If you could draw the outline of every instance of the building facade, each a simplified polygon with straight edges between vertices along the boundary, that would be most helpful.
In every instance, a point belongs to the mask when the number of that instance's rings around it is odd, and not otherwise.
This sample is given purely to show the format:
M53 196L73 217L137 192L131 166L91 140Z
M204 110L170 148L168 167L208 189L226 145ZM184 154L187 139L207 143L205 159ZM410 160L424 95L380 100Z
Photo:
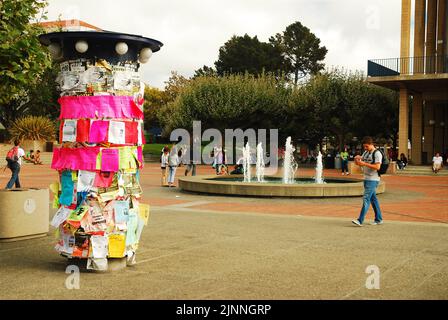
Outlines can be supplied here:
M448 14L447 0L402 0L401 21L401 35L400 58L368 60L368 82L395 90L399 93L399 154L405 153L413 164L425 164L430 163L434 153L447 154L448 150L448 28L447 20Z

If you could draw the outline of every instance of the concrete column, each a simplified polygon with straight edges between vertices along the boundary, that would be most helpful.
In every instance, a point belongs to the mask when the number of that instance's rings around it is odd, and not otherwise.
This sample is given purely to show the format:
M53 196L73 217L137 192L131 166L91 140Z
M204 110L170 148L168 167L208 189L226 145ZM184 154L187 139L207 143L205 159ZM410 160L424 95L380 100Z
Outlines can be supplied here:
M426 0L415 0L415 15L414 38L414 73L424 73L424 63L423 58L425 54L425 18Z
M447 10L446 5L446 0L438 0L438 7L437 30L437 42L436 51L437 55L436 68L436 72L441 73L448 72L444 68L444 57L445 51L446 31L446 21L447 17L446 14Z
M448 0L445 0L445 19L444 17L445 25L445 29L444 34L445 32L444 45L444 52L446 56L448 53L448 23L446 22L448 19L448 3L447 5Z
M434 110L435 118L435 134L434 138L435 152L440 152L438 153L443 154L444 150L443 149L443 130L444 128L440 125L443 121L443 105L435 105Z
M408 138L409 134L408 130L409 116L409 91L405 88L400 88L399 101L399 150L398 154L404 153L409 159L408 148Z
M433 143L434 125L430 125L429 121L434 119L434 112L433 105L427 102L425 102L424 115L425 113L424 120L424 135L425 139L423 147L423 153L424 151L427 155L426 159L426 163L431 163L431 162L433 155Z
M442 135L442 146L443 152L447 151L448 147L448 114L447 105L443 106L442 105L443 111L443 116Z
M422 164L422 130L423 118L422 120L423 103L422 94L416 94L413 96L412 113L412 138L411 145L412 149L411 152L411 157L412 163L418 165Z
M435 73L435 64L436 42L437 18L437 0L428 0L427 19L426 47L426 73Z
M401 27L401 44L400 55L401 59L400 68L400 74L409 74L409 67L410 47L410 31L411 9L411 0L402 0L402 4Z

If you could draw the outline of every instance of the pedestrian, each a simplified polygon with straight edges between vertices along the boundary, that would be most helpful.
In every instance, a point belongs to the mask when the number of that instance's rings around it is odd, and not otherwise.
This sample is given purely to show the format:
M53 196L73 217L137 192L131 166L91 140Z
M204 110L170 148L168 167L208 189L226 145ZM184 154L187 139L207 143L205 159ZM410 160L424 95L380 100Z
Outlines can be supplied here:
M178 166L179 166L181 157L182 157L182 152L180 149L177 153L175 148L173 148L171 153L169 157L168 164L169 171L168 176L168 186L171 187L175 187L174 183L176 171Z
M433 171L434 173L438 173L438 171L442 168L443 164L443 159L438 152L437 152L433 158L432 160L433 164Z
M169 155L170 149L166 146L165 146L162 151L163 151L161 157L161 169L162 173L161 184L162 186L166 186L168 185L167 178L167 174L166 169L168 165L169 159Z
M7 184L5 189L11 189L15 185L16 188L21 188L20 180L19 179L19 175L22 163L22 158L29 161L29 158L25 156L25 152L20 146L20 141L16 139L14 142L14 147L9 150L6 157L7 163L7 167L11 170L12 174L10 179Z
M218 175L220 174L221 166L224 162L223 153L223 151L221 147L216 148L216 149L214 153L214 161L216 173Z
M348 167L348 163L349 155L347 147L346 148L345 146L344 151L343 150L340 154L341 159L341 163L342 175L349 175Z
M375 225L383 224L383 220L379 203L376 194L377 187L380 181L380 177L377 170L380 169L382 161L382 153L378 150L377 152L373 143L373 139L368 136L363 138L362 142L364 153L355 157L355 164L362 168L364 175L364 187L363 204L360 213L359 218L351 221L357 226L362 226L364 221L364 220L371 203L375 214L375 220L370 224Z
M408 161L407 157L403 154L405 153L401 153L400 156L400 157L397 161L397 163L399 170L404 170L404 169L407 165Z

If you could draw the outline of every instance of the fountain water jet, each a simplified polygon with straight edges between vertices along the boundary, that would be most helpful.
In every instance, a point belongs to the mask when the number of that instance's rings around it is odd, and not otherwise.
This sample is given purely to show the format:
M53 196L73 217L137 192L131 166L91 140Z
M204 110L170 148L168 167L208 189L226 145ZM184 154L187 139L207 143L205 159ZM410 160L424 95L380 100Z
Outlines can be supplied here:
M244 178L244 182L251 182L251 172L250 168L251 160L250 147L248 142L247 142L245 147L243 147L243 164Z
M264 160L263 153L262 143L260 142L257 146L257 152L256 171L257 181L260 182L264 182L265 166Z
M324 181L322 177L323 168L322 159L322 155L320 151L319 152L317 158L316 173L315 177L315 181L317 184L321 184L325 182Z
M295 149L291 142L291 137L288 137L286 141L285 148L283 175L283 183L288 184L294 184L295 173L296 173L298 165L294 159L293 153Z

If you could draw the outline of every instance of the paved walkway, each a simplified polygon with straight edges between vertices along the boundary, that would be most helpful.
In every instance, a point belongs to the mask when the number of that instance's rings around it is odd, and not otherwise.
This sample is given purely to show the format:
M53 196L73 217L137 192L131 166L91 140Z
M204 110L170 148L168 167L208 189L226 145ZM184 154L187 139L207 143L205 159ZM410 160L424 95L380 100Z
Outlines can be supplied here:
M52 234L45 238L9 243L0 243L0 274L1 299L274 299L448 299L448 205L447 201L448 178L435 176L414 177L402 176L385 176L387 192L379 196L386 223L381 226L368 226L357 228L351 225L350 220L358 215L361 202L361 198L321 199L276 199L212 196L182 193L176 188L161 188L158 164L148 164L143 172L142 177L145 201L151 204L151 219L142 236L142 244L137 254L137 265L118 272L102 274L81 273L80 290L68 290L65 286L66 260L53 251L54 239ZM21 176L22 185L30 187L45 187L57 178L57 173L45 165L24 167ZM380 290L366 289L367 276L366 268L371 265L378 267L380 274ZM0 185L5 185L9 175L7 171L0 175ZM312 176L313 170L299 170L299 176ZM210 167L200 167L199 174L213 173ZM327 170L324 176L337 176L338 172ZM370 210L368 220L374 215Z

